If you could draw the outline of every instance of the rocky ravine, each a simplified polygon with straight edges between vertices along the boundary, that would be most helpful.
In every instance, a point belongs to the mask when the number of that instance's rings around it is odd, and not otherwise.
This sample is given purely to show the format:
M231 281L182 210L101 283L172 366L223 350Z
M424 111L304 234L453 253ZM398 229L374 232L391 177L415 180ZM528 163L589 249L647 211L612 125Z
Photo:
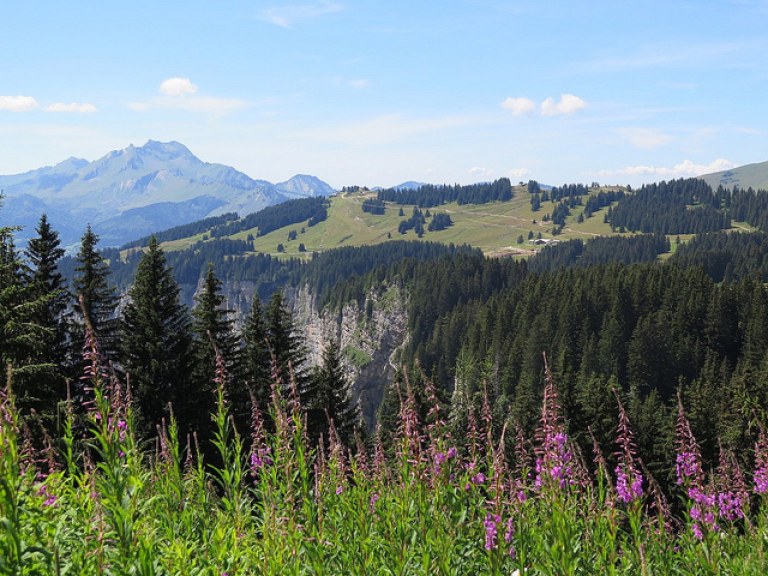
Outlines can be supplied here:
M346 303L341 310L318 309L315 298L306 287L296 290L287 290L285 294L287 302L291 305L297 327L303 329L308 349L310 366L321 364L323 350L329 341L337 337L343 354L348 376L353 383L353 394L355 399L359 399L363 416L369 427L374 426L376 410L381 402L385 387L392 380L397 364L397 355L407 336L407 300L400 287L393 285L369 292L363 305L355 301Z

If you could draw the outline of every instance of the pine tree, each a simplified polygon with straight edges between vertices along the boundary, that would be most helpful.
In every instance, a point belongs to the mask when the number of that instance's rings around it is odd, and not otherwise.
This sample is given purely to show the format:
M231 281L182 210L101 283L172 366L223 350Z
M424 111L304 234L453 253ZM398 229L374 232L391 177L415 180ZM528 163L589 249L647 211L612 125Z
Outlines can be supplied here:
M239 339L234 330L234 322L231 317L232 311L224 307L225 298L221 293L222 282L215 276L213 265L209 265L203 284L203 291L196 299L196 305L193 311L193 329L195 336L196 380L200 389L212 391L216 370L216 355L218 351L223 359L227 377L226 388L231 410L240 433L245 434L251 414L248 390L245 385Z
M130 300L124 311L121 345L123 365L129 376L138 410L139 430L145 435L151 435L163 417L168 417L168 404L171 403L180 425L181 434L208 422L208 411L212 402L204 390L196 389L192 375L191 332L188 310L179 302L179 288L166 264L165 257L154 236L137 267L133 285L129 292Z
M101 353L109 360L117 359L119 321L116 317L115 312L119 299L114 288L109 282L109 267L96 247L99 238L88 225L81 239L81 247L76 257L77 263L73 285L76 296L82 303L84 310L91 322L98 339ZM76 348L82 345L83 329L77 328L73 343ZM83 313L78 302L75 307L79 315Z

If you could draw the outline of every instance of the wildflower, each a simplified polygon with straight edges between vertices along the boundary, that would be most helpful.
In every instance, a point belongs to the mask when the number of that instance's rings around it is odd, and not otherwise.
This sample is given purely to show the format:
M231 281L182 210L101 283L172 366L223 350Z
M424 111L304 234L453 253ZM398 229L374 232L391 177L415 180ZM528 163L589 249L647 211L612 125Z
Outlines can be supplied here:
M379 494L375 493L371 495L370 502L369 504L371 512L373 513L375 509L375 506L379 498Z
M504 538L506 543L509 545L508 553L510 558L514 559L516 554L515 548L513 542L515 532L514 525L514 519L510 516L507 520L506 526L506 530Z
M628 503L643 496L643 477L636 471L632 471L632 475L628 474L626 466L618 465L615 470L617 478L616 483L616 490L618 499L624 503Z
M336 495L341 495L343 492L343 487L342 485L338 485L335 491Z
M721 446L718 466L714 486L716 493L717 508L720 518L727 521L733 521L744 516L744 505L749 501L748 489L740 466L732 450L726 449Z
M535 464L536 475L534 485L539 488L552 481L562 489L573 484L573 453L570 448L570 443L561 421L558 397L551 373L544 357L546 380L540 425L537 434L539 442Z
M499 514L494 514L488 513L485 518L484 522L485 532L485 549L490 551L497 547L496 541L497 533L497 526L501 521Z
M682 485L688 483L692 483L695 485L701 485L703 473L701 467L701 459L699 447L691 430L689 422L683 411L682 401L678 397L678 414L676 428L676 435L677 451L676 462L677 484Z
M761 425L758 439L755 445L755 468L753 478L754 485L752 490L757 494L765 494L768 490L768 437L764 428Z
M637 466L638 457L633 433L630 426L629 419L617 391L613 390L619 409L619 417L616 442L620 448L617 454L619 462L615 470L616 476L616 490L618 499L626 504L643 497L643 485L644 479Z

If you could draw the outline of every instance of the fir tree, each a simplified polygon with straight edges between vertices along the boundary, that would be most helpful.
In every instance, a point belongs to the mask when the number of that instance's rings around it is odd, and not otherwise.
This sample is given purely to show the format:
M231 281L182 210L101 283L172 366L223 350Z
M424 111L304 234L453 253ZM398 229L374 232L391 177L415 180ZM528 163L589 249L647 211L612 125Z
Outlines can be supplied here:
M138 266L132 287L129 292L130 300L124 311L121 345L123 365L129 374L138 411L140 432L150 436L163 417L168 417L168 404L172 404L182 432L187 432L201 422L207 423L209 403L205 391L196 389L192 376L192 365L190 321L188 311L179 301L179 288L166 264L165 256L153 237Z

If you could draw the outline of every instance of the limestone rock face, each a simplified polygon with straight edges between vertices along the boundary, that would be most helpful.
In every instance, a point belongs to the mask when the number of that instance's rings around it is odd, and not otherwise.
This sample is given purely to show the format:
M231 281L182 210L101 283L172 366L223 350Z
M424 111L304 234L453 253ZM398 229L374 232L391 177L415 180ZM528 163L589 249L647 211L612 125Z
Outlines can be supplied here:
M398 353L407 336L407 298L400 287L392 285L370 290L362 304L356 301L347 302L340 310L325 309L318 310L315 297L305 288L286 292L286 299L291 305L297 327L303 329L311 365L320 364L324 347L333 339L338 339L348 376L353 383L353 395L360 403L362 413L369 427L374 426L376 411L382 399L385 386L390 382L396 370Z

